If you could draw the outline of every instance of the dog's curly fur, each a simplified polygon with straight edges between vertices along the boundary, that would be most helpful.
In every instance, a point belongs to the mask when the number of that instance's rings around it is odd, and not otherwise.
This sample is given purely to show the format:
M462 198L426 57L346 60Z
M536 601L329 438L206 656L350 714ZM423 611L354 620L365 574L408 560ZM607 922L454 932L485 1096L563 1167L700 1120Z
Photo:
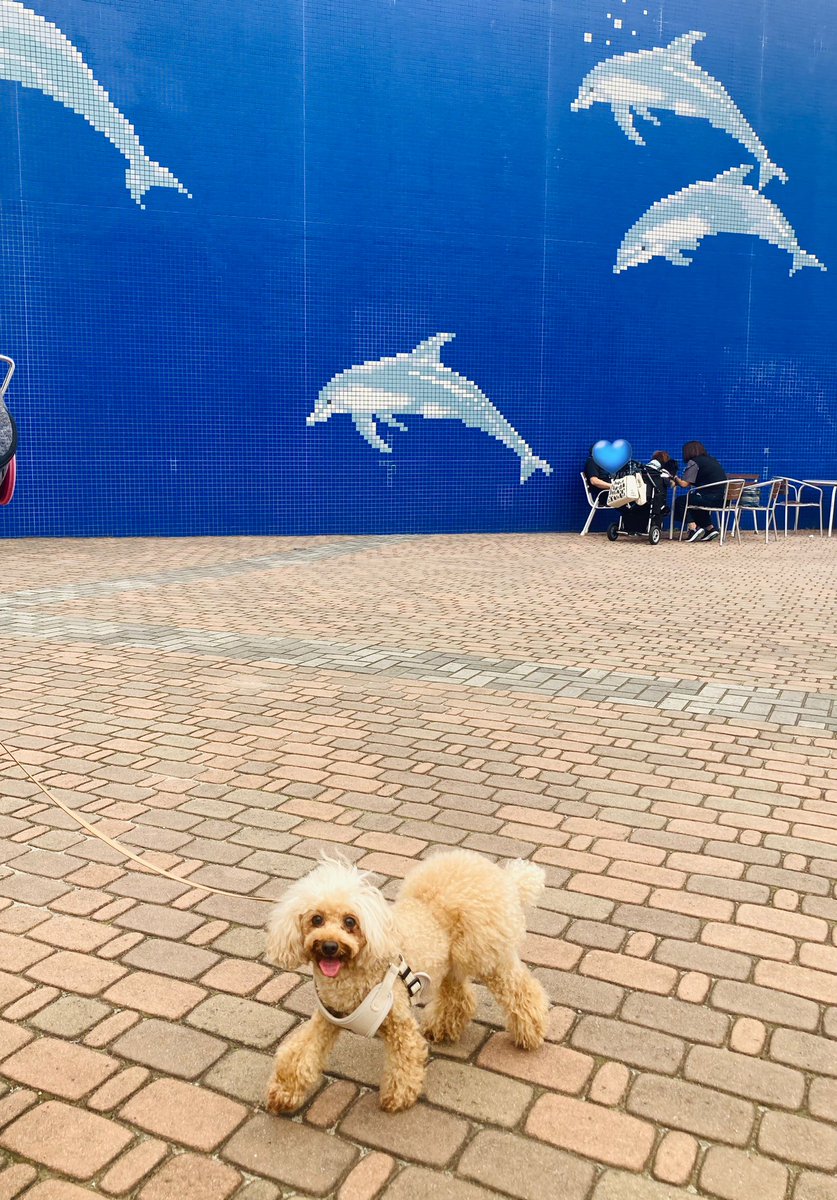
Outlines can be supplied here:
M534 1050L544 1039L548 1008L544 990L520 961L518 948L525 934L524 906L534 903L544 888L544 872L537 866L517 859L503 869L474 853L457 850L436 855L412 869L392 906L355 866L328 859L289 888L268 919L267 956L278 967L291 970L311 962L320 1001L338 1017L352 1012L383 977L390 962L402 952L413 970L429 973L434 985L422 1037L403 985L397 983L394 1006L380 1030L388 1050L380 1092L381 1108L395 1112L414 1105L422 1089L428 1041L457 1041L476 1010L470 979L483 981L506 1013L508 1028L516 1046ZM297 1110L318 1081L339 1030L318 1012L279 1047L267 1105L275 1112Z

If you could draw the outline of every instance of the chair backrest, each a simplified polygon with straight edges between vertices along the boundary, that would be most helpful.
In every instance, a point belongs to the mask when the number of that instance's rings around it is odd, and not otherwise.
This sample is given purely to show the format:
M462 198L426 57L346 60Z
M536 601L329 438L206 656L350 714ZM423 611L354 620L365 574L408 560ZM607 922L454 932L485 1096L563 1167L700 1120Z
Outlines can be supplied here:
M596 498L592 493L589 481L583 471L580 473L582 480L586 497L589 505L593 508L596 504Z
M731 506L737 504L739 501L743 490L746 485L746 481L744 477L729 478L727 482L726 499L726 505ZM755 479L759 478L756 475Z

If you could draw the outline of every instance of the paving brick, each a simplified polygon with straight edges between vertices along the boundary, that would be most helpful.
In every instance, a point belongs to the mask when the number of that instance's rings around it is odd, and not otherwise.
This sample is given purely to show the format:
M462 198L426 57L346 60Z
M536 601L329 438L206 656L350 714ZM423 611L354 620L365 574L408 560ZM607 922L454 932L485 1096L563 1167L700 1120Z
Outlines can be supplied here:
M182 943L155 938L148 938L124 956L123 962L128 965L157 974L166 975L185 980L191 980L204 973L219 960L219 955L204 949L190 946Z
M33 937L54 947L83 952L92 952L117 936L117 931L109 926L94 921L67 915L53 916L31 932Z
M115 918L115 924L124 928L149 934L164 938L175 939L186 937L203 923L203 919L193 913L179 911L171 907L151 904L139 904Z
M147 1067L186 1079L195 1079L226 1052L226 1044L218 1039L180 1025L156 1019L148 1019L137 1024L115 1042L112 1047L113 1053Z
M140 1021L139 1014L125 1009L125 1011L114 1013L90 1030L84 1038L84 1043L89 1046L97 1048L103 1047Z
M196 1200L226 1200L236 1189L242 1180L240 1174L229 1165L188 1152L172 1158L161 1167L139 1192L140 1200Z
M0 1129L9 1124L35 1103L38 1097L34 1091L20 1088L0 1098Z
M167 1150L166 1144L155 1139L145 1139L132 1148L107 1171L100 1182L101 1191L116 1195L132 1191L160 1162L165 1157Z
M238 1127L247 1115L247 1110L241 1105L217 1094L178 1080L160 1079L150 1084L134 1095L120 1111L121 1118L153 1134L198 1150L212 1151Z
M327 1129L336 1124L345 1111L358 1095L358 1090L356 1086L348 1081L338 1080L324 1088L309 1107L305 1116L307 1122L319 1128Z
M673 1128L693 1133L700 1137L736 1145L746 1145L753 1127L755 1116L753 1105L748 1102L716 1092L683 1080L646 1074L636 1080L629 1094L627 1105L628 1111Z
M523 1084L504 1077L492 1076L487 1072L468 1065L436 1059L430 1063L426 1076L424 1092L429 1102L481 1121L507 1126L515 1126L530 1102L533 1090Z
M837 1200L837 1179L832 1175L803 1171L799 1175L793 1195L794 1200Z
M77 1100L91 1092L119 1069L118 1061L108 1056L69 1042L45 1036L30 1042L3 1062L3 1074L19 1083L68 1099Z
M594 950L588 952L582 961L580 968L582 974L589 975L630 988L661 994L666 994L672 991L677 981L677 972L672 968L605 951Z
M549 1191L563 1200L584 1200L592 1184L594 1172L592 1166L552 1147L511 1134L485 1130L479 1133L467 1147L457 1167L458 1174L519 1200L542 1200L547 1182Z
M561 1046L545 1043L535 1051L524 1051L517 1048L507 1033L500 1033L492 1036L479 1054L478 1061L480 1066L550 1089L575 1094L581 1092L593 1069L594 1063L590 1057Z
M767 1035L767 1030L763 1023L752 1018L741 1017L734 1023L730 1036L730 1048L739 1053L751 1055L760 1055L764 1047Z
M88 996L99 994L127 972L124 968L91 956L69 951L58 951L29 969L27 973L31 978L64 990Z
M769 987L807 997L823 1003L837 1003L837 974L830 974L784 963L763 961L756 964L754 979L757 985Z
M627 1091L631 1078L629 1068L620 1062L605 1062L596 1073L589 1088L588 1097L593 1103L614 1106L619 1104Z
M142 1067L131 1067L123 1069L95 1091L87 1100L88 1107L98 1112L106 1112L115 1108L141 1087L149 1079L149 1072Z
M250 995L269 980L273 973L271 969L263 965L245 960L237 959L222 961L212 968L201 979L201 983L205 986L243 996Z
M51 954L50 948L20 935L0 932L0 969L15 974L25 971L29 967Z
M310 1195L325 1196L332 1190L358 1157L357 1150L334 1136L292 1121L261 1114L252 1118L232 1138L224 1149L224 1157L246 1171L272 1179Z
M752 967L751 959L744 954L735 953L700 943L687 942L670 939L665 939L658 946L654 957L656 961L680 968L684 970L702 972L717 977L745 980L749 977Z
M770 1105L795 1109L801 1106L805 1088L804 1076L800 1072L755 1058L708 1046L696 1046L689 1052L684 1071L686 1078Z
M379 1152L372 1152L360 1160L343 1183L337 1195L337 1200L370 1200L378 1194L383 1186L390 1177L395 1167L395 1161L389 1156Z
M686 1185L691 1177L699 1150L699 1143L690 1135L675 1131L669 1131L664 1135L658 1147L653 1168L654 1176L663 1182L680 1185Z
M723 1147L714 1146L709 1148L700 1172L700 1185L707 1192L724 1200L784 1200L788 1182L788 1172L784 1167L755 1154Z
M785 1113L767 1112L762 1120L758 1140L759 1148L769 1155L794 1163L833 1172L837 1169L837 1130L832 1125Z
M293 1024L293 1018L287 1014L262 1004L235 996L217 995L206 1000L191 1012L187 1019L190 1025L257 1048L272 1047Z
M650 1031L626 1022L595 1016L584 1016L576 1026L572 1038L572 1045L595 1055L616 1060L635 1066L674 1074L682 1060L685 1052L685 1043L668 1035Z
M616 1012L624 996L624 990L609 983L592 978L540 968L535 971L536 976L544 986L550 1000L562 1006L589 1012L611 1015Z
M724 1014L674 998L633 994L626 998L621 1015L623 1020L631 1022L694 1042L721 1046L726 1039L731 1020Z
M492 1190L420 1167L407 1166L384 1191L385 1200L415 1200L420 1196L425 1200L499 1200L498 1194Z
M790 1029L776 1029L771 1037L770 1048L770 1055L774 1060L815 1073L828 1075L837 1077L837 1049L832 1042L824 1038Z
M796 944L793 939L785 936L737 925L709 922L702 931L701 940L707 944L751 956L775 958L784 961L791 961L796 953ZM728 976L734 979L738 976Z
M111 1012L110 1007L97 1000L73 996L62 996L30 1018L30 1023L45 1032L72 1039L86 1032Z
M817 1005L812 1001L791 996L769 988L731 981L721 980L714 987L711 996L711 1004L716 1008L739 1015L754 1017L770 1024L784 1025L803 1030L815 1030L819 1023L819 1010Z
M183 1017L195 1007L206 995L205 989L168 977L142 972L132 972L118 981L105 994L105 998L114 1004L135 1009L156 1016L174 1019Z
M590 1103L561 1096L544 1095L537 1100L526 1121L526 1131L533 1136L564 1149L604 1163L640 1171L647 1163L654 1140L654 1126L617 1111Z
M34 1167L24 1164L13 1164L0 1173L0 1200L12 1200L37 1179L37 1172Z
M381 1111L376 1094L370 1093L358 1100L340 1125L341 1133L354 1140L388 1152L396 1156L440 1167L446 1166L465 1140L469 1127L465 1121L448 1113L439 1112L420 1103L413 1108L399 1114L387 1114Z
M26 1193L27 1200L90 1200L91 1192L87 1189L65 1181L54 1179L49 1179L38 1183Z
M0 1021L0 1060L6 1059L32 1038L32 1034L27 1030L5 1021Z
M272 1073L273 1057L250 1050L234 1049L207 1072L204 1082L209 1086L228 1095L252 1105L261 1105L266 1095L269 1081ZM333 1063L328 1066L333 1070Z
M640 1176L614 1171L607 1171L602 1175L593 1192L592 1200L683 1200L683 1192L678 1188Z
M837 1080L833 1079L817 1078L810 1083L808 1106L812 1116L825 1119L837 1124Z
M29 1110L7 1127L0 1137L0 1146L46 1167L81 1180L89 1179L115 1158L133 1138L130 1132L114 1122L57 1101L48 1101Z
M692 1004L703 1004L709 992L712 981L709 976L703 973L694 971L688 971L681 978L677 987L677 996L682 1000Z

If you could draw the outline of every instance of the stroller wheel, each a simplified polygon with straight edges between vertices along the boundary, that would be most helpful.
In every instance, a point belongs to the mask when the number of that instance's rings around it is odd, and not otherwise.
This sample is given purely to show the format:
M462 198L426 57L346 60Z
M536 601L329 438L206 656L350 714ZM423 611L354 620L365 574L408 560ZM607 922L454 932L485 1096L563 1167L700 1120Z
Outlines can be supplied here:
M619 525L615 523L609 526L607 530L607 539L613 542L617 540L619 536Z
M655 525L651 525L648 534L648 539L651 545L658 545L661 539L661 530L659 526Z
M10 503L14 495L16 479L16 459L14 456L7 465L5 471L0 467L0 506L5 506Z

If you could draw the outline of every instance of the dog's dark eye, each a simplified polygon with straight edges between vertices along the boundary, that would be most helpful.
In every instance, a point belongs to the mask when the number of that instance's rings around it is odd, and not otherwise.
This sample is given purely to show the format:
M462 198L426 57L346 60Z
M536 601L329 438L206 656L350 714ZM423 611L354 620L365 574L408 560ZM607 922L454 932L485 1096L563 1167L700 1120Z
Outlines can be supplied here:
M317 914L311 918L311 925L315 927L321 927L324 923L324 919L321 915Z
M344 919L344 925L347 930L351 931L355 929L357 925L357 922L355 918L351 916L346 916Z

